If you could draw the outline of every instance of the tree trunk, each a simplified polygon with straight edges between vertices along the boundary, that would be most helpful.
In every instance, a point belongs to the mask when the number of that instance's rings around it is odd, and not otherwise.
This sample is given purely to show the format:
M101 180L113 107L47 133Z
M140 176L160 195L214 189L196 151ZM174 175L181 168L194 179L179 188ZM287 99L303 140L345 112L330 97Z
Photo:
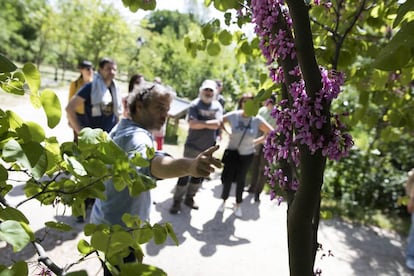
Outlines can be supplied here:
M287 221L288 239L290 274L292 276L314 275L313 269L316 253L318 247L317 236L319 221L320 192L323 181L323 174L325 166L325 159L320 152L311 155L306 147L301 147L301 163L300 170L301 174L299 187L295 195L295 199L289 207Z
M288 209L287 223L290 270L290 275L295 276L314 275L313 267L318 246L317 238L317 234L319 222L320 196L326 162L326 158L322 154L321 149L312 154L307 146L300 145L299 186L294 199ZM321 76L320 69L316 61L309 18L308 9L304 1L287 0L293 25L297 58L306 87L307 93L313 100L322 87ZM330 108L329 104L325 104L323 112L327 118L329 118ZM329 119L321 132L328 132L330 128Z

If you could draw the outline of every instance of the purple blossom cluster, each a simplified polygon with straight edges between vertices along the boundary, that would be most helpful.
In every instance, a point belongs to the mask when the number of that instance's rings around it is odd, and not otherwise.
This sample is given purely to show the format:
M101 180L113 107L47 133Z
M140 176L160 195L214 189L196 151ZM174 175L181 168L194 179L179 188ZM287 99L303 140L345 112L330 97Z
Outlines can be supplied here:
M252 21L256 24L255 29L256 34L261 38L259 46L261 49L263 54L267 60L267 65L271 64L279 57L283 59L288 57L293 58L295 57L294 43L290 37L288 37L285 30L279 29L278 33L274 34L273 29L280 14L282 14L286 21L291 27L291 18L284 8L284 0L251 0L253 17Z
M290 84L289 91L292 100L290 104L285 98L276 104L270 115L276 120L276 127L267 137L264 149L264 154L270 165L266 169L266 174L272 187L279 186L283 189L289 189L296 190L299 185L297 171L294 172L290 180L278 166L279 161L286 161L296 169L299 165L299 145L306 145L312 154L319 151L325 156L333 160L338 160L347 155L353 144L352 137L344 132L345 126L341 123L339 115L331 114L325 110L332 100L338 97L345 78L344 74L336 71L320 68L322 88L313 98L307 94L305 84L302 78L300 67L291 70L288 74L298 77L299 81ZM272 80L276 83L283 83L285 79L284 73L281 67L275 65L276 59L296 58L295 46L292 39L288 34L288 30L279 29L275 32L274 27L280 12L290 28L291 21L283 0L252 0L252 17L255 24L255 31L261 39L260 47L267 60ZM272 188L271 199L280 199ZM315 4L321 4L319 0L315 0Z

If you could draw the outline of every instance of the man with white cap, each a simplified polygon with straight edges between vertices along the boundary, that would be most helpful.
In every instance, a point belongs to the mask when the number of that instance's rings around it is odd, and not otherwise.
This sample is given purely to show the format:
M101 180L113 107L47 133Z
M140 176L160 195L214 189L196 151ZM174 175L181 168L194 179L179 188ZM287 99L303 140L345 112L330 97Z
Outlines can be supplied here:
M221 125L223 113L223 109L220 103L216 100L217 86L216 82L213 80L205 80L201 85L199 89L199 97L191 102L187 117L189 125L189 129L184 148L184 157L193 158L216 143L217 135L217 129L219 129ZM178 214L181 210L181 203L185 196L184 204L193 209L197 210L199 207L194 201L194 197L202 183L203 178L200 178L187 176L179 178L175 190L173 200L173 204L170 210L170 214Z

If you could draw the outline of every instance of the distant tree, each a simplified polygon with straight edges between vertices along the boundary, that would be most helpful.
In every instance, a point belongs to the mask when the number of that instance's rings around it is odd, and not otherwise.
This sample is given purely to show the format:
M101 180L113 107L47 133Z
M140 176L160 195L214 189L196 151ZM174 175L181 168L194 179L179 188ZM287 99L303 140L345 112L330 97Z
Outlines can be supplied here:
M165 34L166 31L170 32L170 34L174 34L177 39L181 38L189 32L192 24L200 24L199 20L192 14L185 14L177 11L161 10L152 12L146 18L147 21L146 24L144 23L149 31L160 34L160 35Z
M48 9L46 0L15 1L11 0L3 0L0 5L0 22L2 27L0 31L0 52L12 57L18 61L23 61L32 60L34 51L32 45L38 37L44 11Z

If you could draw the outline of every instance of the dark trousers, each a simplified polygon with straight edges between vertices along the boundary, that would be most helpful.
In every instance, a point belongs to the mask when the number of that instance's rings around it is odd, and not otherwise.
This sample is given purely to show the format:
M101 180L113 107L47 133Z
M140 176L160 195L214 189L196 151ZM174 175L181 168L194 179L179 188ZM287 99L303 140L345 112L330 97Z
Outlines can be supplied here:
M197 192L202 183L204 179L205 178L200 178L188 176L183 176L185 177L180 177L177 182L176 188L173 197L175 201L177 201L181 202L184 196L184 195L188 198L193 198ZM184 153L183 156L189 158L193 158L197 157L200 152L202 151L194 149L185 145L184 149Z
M267 179L267 176L265 176L265 167L268 163L264 156L263 149L264 148L263 144L261 144L257 146L255 155L254 156L252 164L252 173L249 191L253 192L256 196L259 196L261 192L262 192Z
M223 187L221 197L224 201L228 199L231 188L232 183L236 181L236 203L238 204L242 202L242 196L245 184L246 178L247 173L252 162L254 154L248 155L239 155L237 162L234 160L231 162L225 163L222 174L222 181Z

